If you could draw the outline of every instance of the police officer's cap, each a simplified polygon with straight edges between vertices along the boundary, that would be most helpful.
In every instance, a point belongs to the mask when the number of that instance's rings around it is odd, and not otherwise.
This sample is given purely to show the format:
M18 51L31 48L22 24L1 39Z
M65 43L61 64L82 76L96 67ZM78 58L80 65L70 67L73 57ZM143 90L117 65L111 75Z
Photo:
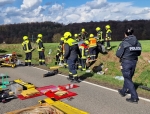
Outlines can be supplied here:
M125 33L127 36L132 35L134 31L133 28L128 28L125 32Z

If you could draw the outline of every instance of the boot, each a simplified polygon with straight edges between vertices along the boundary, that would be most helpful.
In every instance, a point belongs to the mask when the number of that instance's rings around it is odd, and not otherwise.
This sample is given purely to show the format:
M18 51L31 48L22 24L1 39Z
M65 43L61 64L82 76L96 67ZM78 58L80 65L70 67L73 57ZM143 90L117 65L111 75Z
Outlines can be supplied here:
M78 76L77 76L73 78L75 79L70 82L76 83L80 83L82 81L80 81Z
M45 62L41 62L43 63L41 64L46 66Z
M55 65L59 64L57 63L59 62L55 61Z
M28 64L29 63L25 62L25 66L28 66Z
M73 77L70 73L68 78L67 76L67 79L72 81L73 79Z
M42 62L40 60L39 65L42 65Z
M29 61L28 66L31 66L31 62L30 63Z

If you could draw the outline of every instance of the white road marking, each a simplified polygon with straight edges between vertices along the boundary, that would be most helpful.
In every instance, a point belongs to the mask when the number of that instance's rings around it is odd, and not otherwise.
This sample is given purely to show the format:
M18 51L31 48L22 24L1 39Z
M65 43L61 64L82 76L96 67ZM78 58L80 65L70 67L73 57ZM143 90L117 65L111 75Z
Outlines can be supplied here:
M109 88L95 84L90 82L84 81L82 81L82 82L95 86L105 89L116 92L119 92L117 90ZM144 101L150 102L150 99L142 98L144 97L139 97L139 99L146 100ZM42 68L32 67L40 70L47 71L48 73L48 70L40 69ZM66 75L58 74L59 75L63 77L68 77Z

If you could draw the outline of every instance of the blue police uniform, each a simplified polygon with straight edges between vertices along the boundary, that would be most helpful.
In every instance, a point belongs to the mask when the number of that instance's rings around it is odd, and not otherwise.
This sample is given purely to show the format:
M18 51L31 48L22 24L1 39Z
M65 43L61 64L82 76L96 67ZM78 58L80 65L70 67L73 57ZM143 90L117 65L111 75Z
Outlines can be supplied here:
M141 45L138 41L134 35L127 35L129 36L125 37L123 41L121 42L117 51L116 54L117 57L120 58L121 66L122 68L121 69L124 79L124 83L123 87L119 92L122 96L126 96L125 95L128 89L131 94L131 98L129 100L134 102L134 99L136 103L138 100L138 96L133 83L132 78L133 77L136 66L138 60L138 56L140 56L142 48L141 49ZM127 98L126 100L128 101Z

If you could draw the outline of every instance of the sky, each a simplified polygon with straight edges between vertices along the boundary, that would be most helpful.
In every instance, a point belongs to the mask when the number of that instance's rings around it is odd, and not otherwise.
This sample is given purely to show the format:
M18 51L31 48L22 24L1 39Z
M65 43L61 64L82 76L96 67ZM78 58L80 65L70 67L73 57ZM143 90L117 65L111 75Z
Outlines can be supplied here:
M88 22L93 21L95 22L113 20L121 20L119 21L126 20L137 20L144 19L149 20L150 18L150 0L0 0L0 25L7 24L21 23L32 22L42 22L49 21L61 23L65 24L74 23Z

